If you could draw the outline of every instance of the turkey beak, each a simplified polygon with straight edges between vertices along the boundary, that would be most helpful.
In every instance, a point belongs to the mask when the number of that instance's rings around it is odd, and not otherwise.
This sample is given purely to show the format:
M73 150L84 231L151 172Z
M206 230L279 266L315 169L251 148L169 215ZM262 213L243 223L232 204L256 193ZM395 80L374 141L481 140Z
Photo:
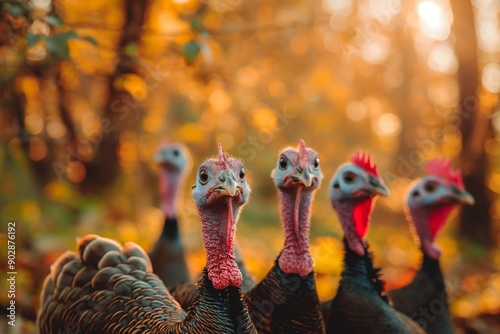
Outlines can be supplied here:
M237 191L237 185L234 179L228 175L225 176L225 178L222 174L219 178L222 184L214 188L213 191L217 191L220 196L227 196L231 197L235 196L235 195Z
M390 191L388 187L385 184L381 183L375 188L375 193L381 196L388 197L390 196Z
M450 198L461 204L473 205L475 204L475 200L474 198L469 192L465 191L461 191L453 186L453 194Z
M385 197L389 197L390 195L390 191L388 187L379 180L374 178L370 178L369 184L362 190L368 194L384 196Z
M309 187L312 185L313 179L312 174L308 171L310 170L304 170L298 177L298 181L303 184L304 184L305 187Z

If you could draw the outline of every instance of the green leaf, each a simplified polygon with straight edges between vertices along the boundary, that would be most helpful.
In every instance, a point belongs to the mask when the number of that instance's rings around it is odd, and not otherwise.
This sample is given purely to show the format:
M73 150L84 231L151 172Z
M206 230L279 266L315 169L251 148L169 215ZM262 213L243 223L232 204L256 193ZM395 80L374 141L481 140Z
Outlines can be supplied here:
M33 46L41 39L43 35L37 34L27 33L26 37L27 39L27 46L28 48Z
M200 21L200 17L196 16L198 17L193 18L190 22L191 28L196 31L202 31L203 29L203 25L201 19Z
M54 36L44 36L44 40L46 44L48 50L52 53L64 59L69 59L69 51L67 43L67 39L61 39L59 34Z
M7 12L11 14L11 15L15 17L19 17L24 15L24 10L21 6L15 5L11 5L6 8Z
M44 21L51 26L54 27L60 26L62 24L62 20L59 18L53 15L48 15L44 17Z
M186 61L188 64L192 64L196 58L200 51L200 47L199 43L193 40L189 41L191 42L186 43L183 47L182 51Z
M75 39L79 38L79 36L76 32L75 30L69 30L64 32L53 35L58 39L66 41L70 39Z
M124 49L125 54L129 56L133 56L136 55L137 49L137 45L135 43L131 42L127 44Z
M89 36L84 36L82 37L81 38L81 39L89 42L94 45L98 45L98 41L93 37Z

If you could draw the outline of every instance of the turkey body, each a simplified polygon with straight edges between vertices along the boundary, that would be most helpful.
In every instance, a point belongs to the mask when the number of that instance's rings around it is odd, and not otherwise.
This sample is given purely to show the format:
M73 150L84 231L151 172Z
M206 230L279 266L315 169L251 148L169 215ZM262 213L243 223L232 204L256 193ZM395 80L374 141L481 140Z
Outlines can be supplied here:
M393 302L396 309L410 317L422 327L427 333L438 334L450 334L454 333L453 325L450 318L448 303L444 279L438 260L432 259L424 253L421 267L410 284L399 289L390 291L388 293Z
M128 243L123 246L112 240L93 235L88 235L78 241L78 254L67 252L52 266L51 273L45 281L42 293L41 308L37 321L39 333L256 333L239 288L231 287L220 290L215 289L204 270L199 282L199 296L187 314L169 293L162 282L152 271L150 260L142 248L133 243Z
M177 218L165 218L164 226L161 234L158 240L153 247L149 254L149 256L153 265L154 273L159 276L167 287L190 280L188 266L185 258L184 249L180 236L178 222Z
M309 232L312 203L315 191L319 187L322 177L318 156L314 150L307 148L302 139L297 149L293 148L286 148L280 152L276 167L272 174L278 193L280 203L281 219L284 231L284 245L282 250L268 274L251 290L245 294L245 299L248 305L250 314L257 329L260 333L324 333L325 329L319 301L317 294L313 269L313 263L309 245Z
M200 216L203 241L206 252L206 265L198 284L198 296L187 313L180 306L170 294L160 278L154 273L150 259L143 249L131 242L123 246L113 240L90 235L78 240L78 253L66 252L51 268L51 273L46 279L42 290L41 307L37 320L40 333L65 333L69 332L84 333L256 333L241 292L242 275L235 262L234 244L236 225L240 211L248 201L251 189L246 182L243 164L240 160L228 157L218 144L218 158L209 158L199 166L196 181L191 193ZM168 204L165 211L170 211Z
M407 216L415 241L419 245L423 256L421 266L410 285L388 292L394 303L395 308L413 319L430 334L445 334L454 333L453 325L450 316L444 278L439 262L441 251L434 242L439 232L446 223L447 219L454 208L461 204L474 205L475 201L473 196L466 191L460 171L454 170L449 159L441 158L433 158L426 163L426 175L416 180L408 187L406 201Z
M305 276L294 274L288 274L279 269L278 260L276 260L275 264L263 280L256 285L254 289L245 294L245 300L249 308L252 319L259 333L324 333L325 331L315 284L314 273L312 272Z
M245 301L248 306L251 317L259 333L324 333L324 326L315 284L314 273L312 272L306 276L285 273L278 267L277 261L265 278L252 289L244 295ZM198 295L198 291L194 285L183 284L176 286L171 290L172 295L179 303L186 310L193 305Z
M344 267L337 293L333 300L329 303L330 307L325 311L325 322L327 333L348 333L371 334L408 333L426 333L405 316L396 312L390 305L383 287L383 283L378 274L379 270L373 267L372 257L366 246L364 255L358 255L348 247L346 240L344 238L345 252Z
M162 232L151 250L149 256L153 265L154 273L158 275L167 287L190 280L189 272L185 257L183 246L179 231L179 224L177 216L177 205L179 193L183 187L185 175L189 168L190 155L188 149L179 143L164 143L154 155L153 159L158 165L158 179L160 202L160 207L164 215L164 222Z

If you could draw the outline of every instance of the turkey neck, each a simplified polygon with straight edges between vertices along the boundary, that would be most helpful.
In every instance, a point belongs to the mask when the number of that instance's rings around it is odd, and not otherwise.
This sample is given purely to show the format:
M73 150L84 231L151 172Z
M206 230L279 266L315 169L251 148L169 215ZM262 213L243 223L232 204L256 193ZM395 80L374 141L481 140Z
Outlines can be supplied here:
M198 211L202 222L202 228L203 240L206 251L206 267L209 278L216 289L222 289L230 286L239 287L242 282L242 275L237 266L235 260L235 232L236 228L235 223L237 219L239 208L233 209L233 198L229 197L224 197Z
M360 237L356 231L356 224L364 224L368 225L369 213L357 219L365 219L365 221L355 221L354 212L355 208L361 204L356 201L350 200L346 200L339 202L334 202L333 204L344 232L344 238L347 242L346 249L348 248L354 252L361 256L365 254L365 242L362 237Z
M410 225L413 226L413 233L415 238L420 245L421 248L424 255L429 258L434 260L438 260L440 255L440 251L434 243L435 236L431 229L429 224L431 216L431 211L429 210L415 209L410 207L409 210L410 216L409 214ZM434 222L442 226L447 217L446 212L444 217L438 217L439 222Z
M176 216L175 204L181 181L181 172L176 170L170 170L165 167L161 167L160 170L159 186L159 190L161 201L161 208L165 215L165 219L174 219Z
M278 262L281 270L288 274L295 273L304 276L308 274L312 271L312 260L309 249L310 212L313 195L312 191L304 191L304 186L299 186L293 189L280 189L279 193L281 213L281 221L282 219L285 235L284 249L281 254Z

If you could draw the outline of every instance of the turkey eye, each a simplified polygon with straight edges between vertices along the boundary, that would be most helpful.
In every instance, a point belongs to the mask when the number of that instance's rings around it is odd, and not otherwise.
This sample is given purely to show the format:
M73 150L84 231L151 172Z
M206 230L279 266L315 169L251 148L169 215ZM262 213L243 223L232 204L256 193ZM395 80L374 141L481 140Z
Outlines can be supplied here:
M205 171L207 170L201 169L199 173L199 177L201 184L205 185L206 184L207 184L209 177L207 172Z
M173 155L176 156L180 155L179 154L179 151L176 149L173 150Z
M426 183L424 187L425 191L429 192L433 192L435 191L437 187L436 183L432 182L427 182L429 183Z
M314 167L316 170L319 166L319 158L315 158L314 163Z
M287 168L288 164L287 160L285 158L281 157L279 161L279 165L280 169L285 170Z
M245 177L245 172L243 168L240 170L240 171L239 175L240 179L244 179Z
M351 184L355 182L357 178L355 174L351 172L346 172L343 176L344 181L348 184Z

